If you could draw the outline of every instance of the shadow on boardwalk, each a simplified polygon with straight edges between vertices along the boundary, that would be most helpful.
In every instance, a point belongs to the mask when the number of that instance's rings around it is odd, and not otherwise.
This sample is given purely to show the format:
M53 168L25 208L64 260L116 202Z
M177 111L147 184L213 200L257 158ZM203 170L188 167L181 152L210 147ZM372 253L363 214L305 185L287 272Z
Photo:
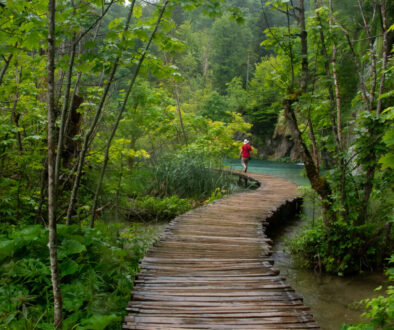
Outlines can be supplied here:
M297 199L297 186L285 180L265 175L252 173L249 178L260 182L260 187L256 190L235 194L189 212L173 220L155 245L141 262L141 270L137 278L123 328L128 329L300 329L319 328L307 306L303 305L302 298L298 296L273 267L273 262L269 257L271 253L270 241L264 233L266 223L275 213L284 205Z

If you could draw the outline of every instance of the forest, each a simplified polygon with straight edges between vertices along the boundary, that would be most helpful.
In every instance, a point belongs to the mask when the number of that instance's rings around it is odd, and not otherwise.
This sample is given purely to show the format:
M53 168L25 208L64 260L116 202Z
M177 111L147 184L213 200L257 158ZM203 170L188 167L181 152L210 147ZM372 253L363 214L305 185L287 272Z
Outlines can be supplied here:
M393 69L394 3L387 0L72 0L0 0L0 329L120 329L139 262L163 226L175 217L191 209L244 189L226 169L226 159L237 158L244 138L248 138L257 151L253 157L286 162L303 162L310 185L303 189L306 198L318 199L321 211L319 220L305 227L290 248L304 266L343 276L373 270L385 271L391 285L394 278L393 258L394 146L394 73ZM394 288L389 284L385 295L365 302L367 321L345 329L393 327Z

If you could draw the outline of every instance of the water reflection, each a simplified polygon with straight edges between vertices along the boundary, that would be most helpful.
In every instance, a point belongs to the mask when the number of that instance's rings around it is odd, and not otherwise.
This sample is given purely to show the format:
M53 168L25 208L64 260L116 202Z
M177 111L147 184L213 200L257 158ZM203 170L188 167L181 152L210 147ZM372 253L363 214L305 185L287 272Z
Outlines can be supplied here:
M340 329L341 325L345 323L359 323L361 311L355 308L354 303L362 299L376 295L374 289L380 285L384 279L381 274L373 273L367 273L355 276L340 277L324 274L320 274L300 268L292 257L286 251L286 243L306 224L306 220L296 218L289 221L285 226L267 233L274 240L273 251L273 257L275 261L275 266L280 269L282 275L286 277L288 282L304 299L305 304L311 307L313 314L323 329ZM303 174L304 168L302 165L265 161L253 160L249 162L249 172L254 172L272 175L287 179L301 185L305 185L310 184ZM227 160L226 164L232 168L241 170L240 160ZM310 207L307 206L305 213L311 214Z

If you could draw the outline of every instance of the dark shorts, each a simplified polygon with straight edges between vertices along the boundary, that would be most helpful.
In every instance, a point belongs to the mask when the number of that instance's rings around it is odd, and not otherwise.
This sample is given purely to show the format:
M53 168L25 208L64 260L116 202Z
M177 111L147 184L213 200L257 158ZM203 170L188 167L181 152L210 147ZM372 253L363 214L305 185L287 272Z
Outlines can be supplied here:
M250 158L242 158L242 162L243 164L247 164Z

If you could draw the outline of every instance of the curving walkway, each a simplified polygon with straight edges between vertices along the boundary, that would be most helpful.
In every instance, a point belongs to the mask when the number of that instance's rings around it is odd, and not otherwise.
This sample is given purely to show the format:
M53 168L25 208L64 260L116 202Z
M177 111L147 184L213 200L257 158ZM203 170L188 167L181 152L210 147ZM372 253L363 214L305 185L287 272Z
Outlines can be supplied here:
M298 198L296 185L285 180L270 176L254 173L249 175L262 184L258 189L232 195L191 211L174 219L155 245L141 262L141 268L127 309L128 314L125 318L124 329L300 329L319 328L308 308L303 303L301 299L279 274L278 270L273 268L273 262L269 257L271 252L270 241L264 234L264 223L279 207Z

